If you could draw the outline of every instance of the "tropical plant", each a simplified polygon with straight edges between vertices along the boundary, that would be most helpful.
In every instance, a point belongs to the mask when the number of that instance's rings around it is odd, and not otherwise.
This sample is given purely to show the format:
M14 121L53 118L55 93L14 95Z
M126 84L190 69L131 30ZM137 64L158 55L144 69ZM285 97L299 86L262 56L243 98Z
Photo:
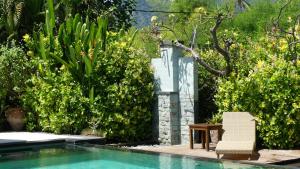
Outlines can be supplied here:
M94 87L91 81L93 74L95 64L99 58L99 53L105 51L106 46L106 36L108 21L106 18L98 18L97 24L92 22L91 24L87 18L85 23L81 23L80 15L76 15L74 19L70 18L66 20L66 24L61 24L58 35L58 40L64 52L64 56L62 58L54 55L55 60L56 59L69 69L75 79L83 85L84 85L88 88L89 96L92 102L94 96Z
M39 0L1 0L0 3L0 24L1 36L0 34L1 41L9 40L13 39L20 40L23 35L27 33L31 33L35 25L35 24L39 24L43 19L43 13L42 13L44 5L44 2Z
M152 136L148 134L151 124L151 106L153 95L152 73L149 65L150 61L142 52L131 47L134 37L128 35L123 31L116 33L107 31L108 20L103 17L99 17L96 24L87 18L83 21L79 14L74 17L69 17L56 32L54 20L54 6L52 0L48 0L48 9L46 12L46 23L44 33L35 34L31 37L28 35L23 37L29 50L28 55L32 56L32 60L36 66L38 74L31 79L28 85L29 87L24 98L24 102L29 110L28 116L29 120L27 126L31 129L40 128L46 131L50 131L59 133L64 132L78 132L86 127L83 123L89 124L92 129L101 129L108 138L118 138L121 140L140 140ZM80 120L76 118L83 115L87 117ZM78 124L73 122L78 120ZM71 82L70 86L66 85ZM49 113L50 107L52 112ZM144 123L140 123L143 119ZM39 91L43 88L44 91Z
M35 42L33 44L27 37L27 44L30 49L44 60L48 60L51 59L58 64L63 65L69 70L76 81L83 85L87 92L85 92L93 102L94 94L94 87L91 81L93 74L95 63L98 59L100 52L105 51L106 39L106 35L108 23L107 19L103 17L99 17L96 23L92 22L91 23L87 17L84 23L78 13L74 18L70 17L63 23L60 26L56 37L55 32L55 22L54 5L52 0L48 0L48 9L46 12L46 29L45 33L35 34L33 37ZM57 52L61 50L61 54Z
M23 1L6 0L2 0L0 3L1 3L2 13L1 15L2 25L7 31L8 35L8 39L12 39L12 38L17 36L18 32L18 29L20 25L21 20L23 13L24 7L25 5Z
M92 21L97 21L98 16L104 16L108 17L110 21L109 24L109 29L117 31L122 28L127 30L131 27L132 21L132 13L135 8L135 0L119 0L109 1L89 0L63 0L56 3L57 14L63 21L70 16L74 16L76 14L80 14L84 19L88 19Z

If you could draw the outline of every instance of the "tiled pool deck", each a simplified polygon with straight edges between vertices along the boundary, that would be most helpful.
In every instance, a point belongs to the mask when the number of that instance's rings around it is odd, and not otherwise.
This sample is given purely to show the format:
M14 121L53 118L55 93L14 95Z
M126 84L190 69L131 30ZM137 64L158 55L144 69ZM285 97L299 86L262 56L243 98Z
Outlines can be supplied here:
M227 156L221 157L221 159L236 160L240 160L249 163L254 162L252 163L273 164L278 164L282 163L283 164L287 164L291 166L298 167L300 168L300 150L273 150L261 149L263 150L259 150L253 157L252 156L250 161L248 161L248 156L244 156L240 155L236 156ZM195 144L194 149L190 149L189 145L185 145L163 146L161 145L145 146L129 147L129 149L143 150L162 153L166 153L184 155L197 157L204 158L212 158L216 160L217 156L214 150L216 145L210 144L211 149L209 150L211 151L205 151L207 150L201 148L201 144Z
M73 143L86 142L100 144L106 143L105 142L104 138L98 137L89 136L69 135L58 135L46 133L30 132L2 132L0 135L0 147L15 146L20 146L30 144L37 144L60 143L66 142L69 143ZM247 160L247 156L230 156L222 157L222 159L239 160L256 163L284 163L288 161L292 161L292 164L289 165L300 168L300 150L264 150L259 150L257 154L249 161ZM212 144L210 145L211 149L207 152L206 150L202 149L200 144L195 144L194 149L190 149L188 145L163 146L161 145L143 146L129 147L125 147L129 149L149 151L154 152L174 154L190 156L198 157L203 158L211 158L216 159L217 157L214 150L215 145Z

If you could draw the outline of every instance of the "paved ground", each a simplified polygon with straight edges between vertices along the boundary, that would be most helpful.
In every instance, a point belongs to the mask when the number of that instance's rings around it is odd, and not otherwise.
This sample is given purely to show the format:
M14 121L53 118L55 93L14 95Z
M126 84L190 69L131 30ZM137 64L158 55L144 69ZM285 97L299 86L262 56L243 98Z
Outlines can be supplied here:
M259 150L258 153L253 156L249 162L247 156L221 156L221 159L240 160L247 162L260 163L276 163L285 161L299 159L293 165L293 166L298 167L300 167L300 150L270 150L262 149L264 150ZM145 150L155 152L166 153L184 155L200 157L217 159L217 157L214 150L215 149L215 145L211 144L210 147L211 147L210 151L207 152L207 151L201 148L201 144L194 144L194 149L190 149L188 145L163 146L158 145L148 146L144 146L130 147L130 149Z
M0 133L0 146L11 145L17 145L31 143L38 143L53 142L57 141L73 143L83 141L99 141L103 140L103 138L90 136L86 136L62 135L58 135L46 133L32 132L4 132Z
M19 145L41 143L45 143L58 141L61 142L65 142L74 143L83 141L100 143L101 141L103 144L103 138L90 136L59 135L44 133L21 132L5 132L0 134L0 147L4 147L8 145ZM240 160L248 162L261 163L276 163L288 160L299 159L291 165L291 166L300 168L300 150L259 150L257 154L252 157L250 161L246 160L249 158L246 156L228 156L220 157L223 159ZM216 159L217 157L214 150L215 146L216 145L210 144L211 149L208 152L201 148L201 144L195 144L194 149L190 149L188 145L164 146L158 145L148 146L126 147L132 149L143 150L155 152L174 154L185 155L199 157L208 158L212 158Z

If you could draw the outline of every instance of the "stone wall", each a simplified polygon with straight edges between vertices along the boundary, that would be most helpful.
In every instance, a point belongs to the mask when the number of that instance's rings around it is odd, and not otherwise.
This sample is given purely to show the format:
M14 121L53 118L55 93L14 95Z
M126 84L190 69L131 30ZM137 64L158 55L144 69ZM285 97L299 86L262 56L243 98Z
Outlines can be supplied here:
M160 92L162 93L158 93L158 105L159 119L158 123L159 135L158 140L160 143L173 145L176 144L180 144L180 129L179 118L178 105L179 107L178 93L166 92Z

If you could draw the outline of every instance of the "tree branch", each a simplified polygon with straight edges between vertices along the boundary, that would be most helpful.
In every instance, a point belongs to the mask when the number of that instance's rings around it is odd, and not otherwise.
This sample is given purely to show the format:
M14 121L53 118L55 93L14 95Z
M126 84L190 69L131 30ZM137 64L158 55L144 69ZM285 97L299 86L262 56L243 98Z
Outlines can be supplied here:
M216 22L214 26L214 27L211 28L210 31L214 45L214 47L218 52L219 53L223 56L226 62L226 67L225 74L228 75L231 71L231 57L229 51L230 46L232 45L232 41L230 40L226 40L225 43L225 47L224 49L220 47L219 41L217 35L217 31L221 24L223 20L224 19L223 14L218 14L216 18Z
M205 62L195 50L184 45L179 42L175 42L174 45L182 49L191 53L194 59L208 71L213 74L217 76L225 76L226 74L226 72L225 71L221 71L213 68Z
M298 57L297 53L298 49L297 45L298 43L298 39L295 27L298 21L299 23L300 14L297 15L295 20L292 26L291 25L291 30L286 30L280 25L280 21L283 13L286 8L291 4L292 0L288 0L280 9L279 13L276 19L276 20L273 21L273 26L275 29L274 33L278 39L278 37L284 38L289 42L288 49L289 52L292 58L292 61L295 62L297 61ZM276 35L276 29L279 29L279 31L278 35ZM285 35L288 35L292 38L290 38Z
M215 25L210 30L214 45L214 47L217 51L219 53L223 56L226 62L226 66L225 70L219 70L214 68L202 59L197 51L193 49L195 44L196 35L197 27L194 28L191 44L191 47L187 47L182 43L180 43L177 39L174 45L192 54L192 57L202 66L209 72L217 76L228 76L231 72L232 71L231 66L231 56L229 51L230 47L233 43L231 39L228 39L224 41L224 48L221 47L217 36L217 31L221 24L224 19L224 18L223 14L218 14L216 18L215 16L216 21ZM172 29L166 26L162 25L160 25L160 27L166 29L166 30L172 32L176 39L177 35L176 32ZM185 31L184 27L183 30Z

